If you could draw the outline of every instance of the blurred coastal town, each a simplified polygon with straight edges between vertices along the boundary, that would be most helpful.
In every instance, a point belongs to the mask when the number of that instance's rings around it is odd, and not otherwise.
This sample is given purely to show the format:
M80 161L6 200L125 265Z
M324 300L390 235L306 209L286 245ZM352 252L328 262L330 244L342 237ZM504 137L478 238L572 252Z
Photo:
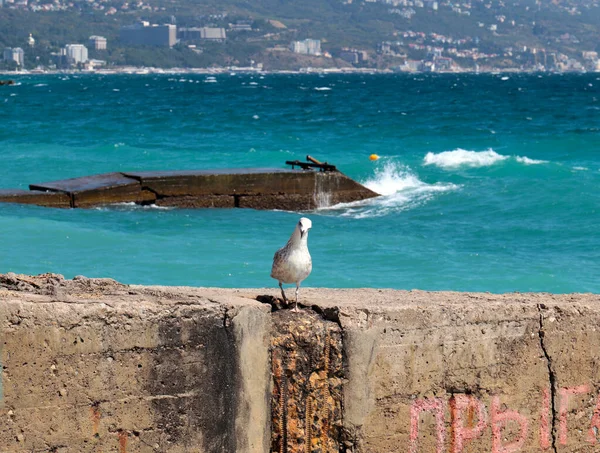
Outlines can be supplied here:
M457 72L589 72L600 71L600 5L598 1L549 2L545 4L540 0L507 5L501 0L467 0L458 3L432 0L321 0L322 4L329 4L332 17L346 8L359 18L361 11L371 23L374 16L388 19L348 38L354 22L325 26L323 17L315 21L316 29L302 22L302 17L286 20L280 17L275 18L250 16L236 8L211 14L198 14L189 3L185 11L173 11L168 6L145 0L131 2L110 0L0 0L0 25L5 21L4 33L0 32L1 70L39 73L54 71L125 72L161 72L166 70L211 71L338 71ZM48 26L48 21L60 19L53 27ZM314 9L319 5L318 0L313 0ZM58 32L61 22L66 29ZM9 23L18 29L11 32Z

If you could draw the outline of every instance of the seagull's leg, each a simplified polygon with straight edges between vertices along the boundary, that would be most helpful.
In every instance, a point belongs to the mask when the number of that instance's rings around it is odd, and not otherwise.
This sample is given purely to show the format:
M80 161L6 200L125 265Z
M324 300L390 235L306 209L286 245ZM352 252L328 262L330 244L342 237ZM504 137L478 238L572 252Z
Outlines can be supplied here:
M286 304L288 301L285 294L282 286L282 282L279 282L279 286L281 290L281 292L283 299L283 300Z
M293 311L298 312L298 305L299 287L299 283L297 283L295 293L295 305Z

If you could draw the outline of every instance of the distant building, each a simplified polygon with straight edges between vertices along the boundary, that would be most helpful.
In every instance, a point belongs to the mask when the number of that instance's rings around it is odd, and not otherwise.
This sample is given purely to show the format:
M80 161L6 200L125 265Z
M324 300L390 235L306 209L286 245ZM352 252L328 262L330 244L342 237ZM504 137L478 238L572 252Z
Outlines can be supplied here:
M366 51L364 51L353 49L344 48L340 53L340 58L354 65L363 63L368 60L368 55Z
M202 40L217 41L224 41L228 38L224 28L200 27L192 27L190 28L181 28L177 30L177 36L180 40L185 41L198 41Z
M252 25L251 21L237 21L234 23L230 23L228 28L232 31L252 31Z
M403 70L407 71L412 72L420 71L422 68L422 62L418 60L406 60L403 66Z
M454 62L451 58L445 57L438 57L434 59L435 66L435 70L438 71L447 71L452 69Z
M158 25L154 24L150 25L146 20L132 25L121 27L120 32L120 39L122 43L127 44L137 45L160 46L171 47L175 45L177 41L177 26L172 24Z
M195 41L201 39L201 27L181 27L177 29L177 38L182 41Z
M201 39L223 41L226 39L226 33L224 28L216 28L202 27L201 30Z
M177 36L180 40L185 41L210 40L213 41L221 41L221 42L226 40L226 32L224 28L200 27L194 27L190 28L182 28L178 29Z
M35 40L32 36L32 34L29 34L29 36L27 40L29 47L34 47L35 45Z
M88 59L88 48L81 44L67 44L63 50L66 58L67 64L71 65L81 63L85 63Z
M89 45L92 49L97 50L106 50L107 48L107 40L105 37L99 36L94 35L89 37Z
M106 61L102 60L92 59L87 61L84 65L84 69L92 71L98 67L106 65Z
M321 55L321 44L320 40L307 39L302 41L293 41L290 45L290 50L295 53L311 55Z
M427 53L427 58L429 59L433 59L441 57L443 52L443 48L439 48L435 47L436 48L431 48Z
M24 52L22 48L8 48L4 49L3 56L3 60L9 62L11 61L22 67L24 64Z

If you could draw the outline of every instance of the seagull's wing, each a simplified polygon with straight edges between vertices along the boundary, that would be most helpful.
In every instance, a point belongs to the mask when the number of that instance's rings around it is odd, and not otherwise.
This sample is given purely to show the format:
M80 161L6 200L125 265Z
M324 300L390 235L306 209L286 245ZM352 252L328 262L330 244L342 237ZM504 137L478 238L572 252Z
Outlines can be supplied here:
M279 269L284 261L287 254L286 247L284 246L275 252L273 259L273 261L271 273L271 277L276 278L276 274L278 273Z

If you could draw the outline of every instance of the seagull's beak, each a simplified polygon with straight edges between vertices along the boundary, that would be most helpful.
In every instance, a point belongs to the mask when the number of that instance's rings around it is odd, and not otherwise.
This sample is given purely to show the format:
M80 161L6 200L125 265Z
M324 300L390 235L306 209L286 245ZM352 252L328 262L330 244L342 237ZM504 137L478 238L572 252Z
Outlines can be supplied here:
M302 239L308 232L310 228L306 228L302 226L300 227L301 237Z

